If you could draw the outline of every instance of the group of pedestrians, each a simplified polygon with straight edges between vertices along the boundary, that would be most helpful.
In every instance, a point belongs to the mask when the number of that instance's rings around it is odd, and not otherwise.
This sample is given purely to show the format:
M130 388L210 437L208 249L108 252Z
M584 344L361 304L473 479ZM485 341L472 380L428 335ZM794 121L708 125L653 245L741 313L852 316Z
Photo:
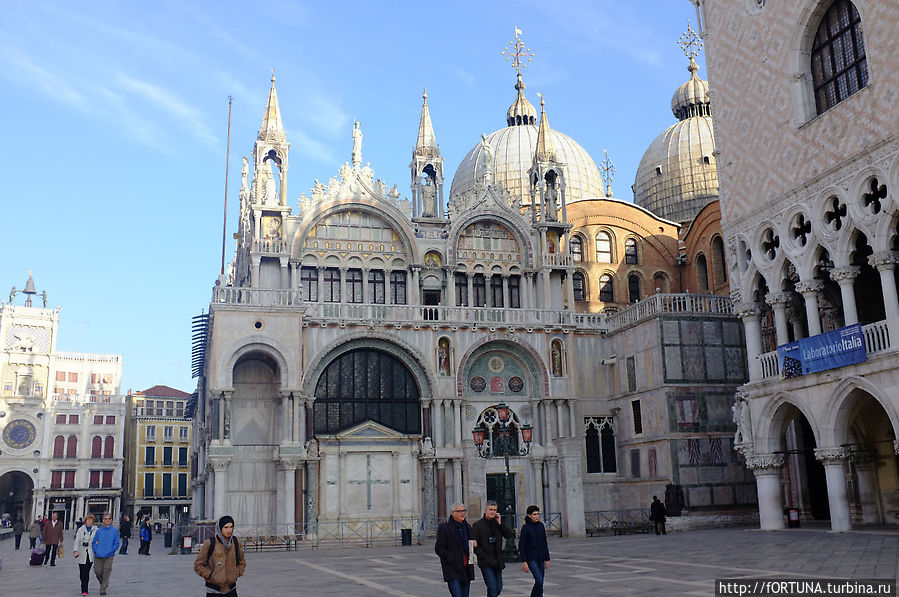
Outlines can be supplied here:
M482 518L470 526L466 519L467 509L462 503L453 504L449 520L438 527L435 551L440 558L443 576L452 597L468 597L471 583L475 578L472 551L487 589L487 597L499 597L503 587L502 571L505 567L503 540L512 538L512 530L502 525L502 519L495 501L488 500ZM540 520L540 510L536 505L527 507L527 514L520 532L518 549L523 571L531 573L534 579L531 597L542 597L545 571L551 566L545 527Z
M75 560L79 567L82 595L88 595L88 584L92 565L95 575L100 584L100 595L106 595L114 558L121 546L120 531L112 525L112 515L105 512L102 516L102 526L95 525L95 515L89 514L85 517L84 524L76 531L72 552Z

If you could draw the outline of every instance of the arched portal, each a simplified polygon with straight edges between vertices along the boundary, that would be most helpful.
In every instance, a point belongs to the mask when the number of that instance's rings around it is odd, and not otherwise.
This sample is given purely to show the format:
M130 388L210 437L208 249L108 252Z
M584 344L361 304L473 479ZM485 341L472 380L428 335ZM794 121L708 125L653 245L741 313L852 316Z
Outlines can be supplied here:
M784 490L784 508L798 509L802 518L808 520L830 520L827 488L824 467L815 457L815 449L818 447L814 432L806 416L796 407L788 403L780 407L775 416L775 424L779 424L781 430L777 438L779 445L775 451L784 454L783 482Z
M8 513L13 522L21 515L26 523L31 521L34 484L30 476L20 471L11 471L0 476L0 513Z

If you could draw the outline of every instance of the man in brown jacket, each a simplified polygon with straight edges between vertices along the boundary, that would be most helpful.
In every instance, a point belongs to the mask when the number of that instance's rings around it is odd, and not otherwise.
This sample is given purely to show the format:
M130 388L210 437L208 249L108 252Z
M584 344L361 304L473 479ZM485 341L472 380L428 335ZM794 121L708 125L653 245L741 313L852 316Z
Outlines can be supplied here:
M58 520L58 512L52 512L50 520L45 524L42 535L44 543L46 547L43 564L46 565L55 566L58 547L63 541L63 527L62 522Z
M246 561L237 538L233 536L234 526L234 521L231 516L225 515L217 522L215 537L207 541L202 545L194 564L195 572L206 580L207 596L216 596L237 597L236 584L238 577L243 576L246 566Z

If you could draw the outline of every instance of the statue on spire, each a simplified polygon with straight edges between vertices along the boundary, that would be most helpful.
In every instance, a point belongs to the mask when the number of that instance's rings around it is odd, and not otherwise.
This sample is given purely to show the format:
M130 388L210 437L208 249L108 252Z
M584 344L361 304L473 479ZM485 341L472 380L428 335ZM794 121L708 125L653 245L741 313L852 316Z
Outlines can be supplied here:
M353 147L351 156L351 160L354 167L360 166L362 162L361 153L361 147L363 134L361 130L359 121L354 121L354 128L352 133L353 143Z
M486 134L481 135L482 140L480 145L479 164L484 182L485 185L489 185L492 181L493 175L494 157L492 148Z

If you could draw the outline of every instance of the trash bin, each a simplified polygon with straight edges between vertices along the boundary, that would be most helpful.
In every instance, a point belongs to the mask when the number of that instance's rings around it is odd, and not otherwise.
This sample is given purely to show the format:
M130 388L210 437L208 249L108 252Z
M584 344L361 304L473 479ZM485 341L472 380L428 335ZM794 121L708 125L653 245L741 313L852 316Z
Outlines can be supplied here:
M169 548L171 548L173 543L172 531L173 530L169 529L164 532L164 547Z
M795 508L789 508L787 512L788 524L788 528L799 528L800 524L799 511Z
M401 542L402 546L412 546L412 529L408 528L402 528L401 531Z
M192 536L183 536L182 541L181 550L181 554L190 554L192 550L193 540Z

